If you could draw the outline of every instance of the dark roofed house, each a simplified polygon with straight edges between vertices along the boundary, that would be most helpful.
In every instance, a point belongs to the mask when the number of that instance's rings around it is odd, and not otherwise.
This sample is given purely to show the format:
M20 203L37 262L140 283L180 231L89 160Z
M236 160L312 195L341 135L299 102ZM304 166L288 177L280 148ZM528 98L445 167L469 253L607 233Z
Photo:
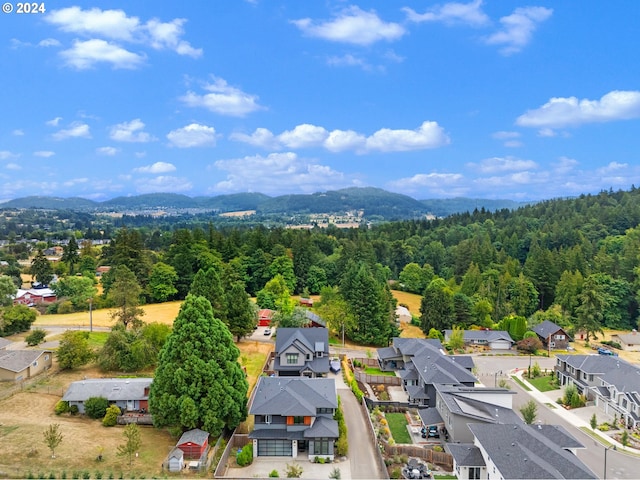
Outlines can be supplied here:
M476 479L487 478L486 465L480 449L472 443L449 443L444 444L446 451L452 455L454 471L459 479Z
M533 330L541 341L546 349L556 349L565 350L568 346L571 339L564 329L553 322L546 320L533 327Z
M623 334L616 334L612 335L611 339L618 342L623 350L628 351L640 351L640 334L638 334L637 330L633 330L631 333Z
M70 406L77 405L79 413L84 413L84 402L91 397L106 397L110 404L115 404L125 411L131 411L148 410L148 402L149 388L152 382L153 378L107 378L103 379L89 379L73 382L69 386L61 400L68 401Z
M200 429L194 429L184 432L177 443L176 447L184 452L184 458L191 459L198 459L207 451L208 445L209 433Z
M12 350L0 349L0 381L22 381L33 377L51 368L53 361L53 352L46 350Z
M248 413L254 415L254 430L248 435L253 442L253 456L280 456L296 458L300 452L306 452L310 461L317 457L334 459L334 443L339 434L337 422L332 418L338 405L334 379L293 377L259 377Z
M293 376L322 377L327 375L330 369L329 360L329 345L328 330L324 328L278 328L276 340L274 363L274 369L279 376Z
M4 338L0 337L0 351L6 350L13 342Z
M480 465L480 476L475 478L537 479L594 479L598 478L575 454L576 449L585 447L560 426L536 426L521 424L470 424L469 428L474 436L474 444L483 458L486 467L483 473ZM452 452L455 460L461 467L465 457L460 451ZM477 453L469 451L469 463L477 463Z

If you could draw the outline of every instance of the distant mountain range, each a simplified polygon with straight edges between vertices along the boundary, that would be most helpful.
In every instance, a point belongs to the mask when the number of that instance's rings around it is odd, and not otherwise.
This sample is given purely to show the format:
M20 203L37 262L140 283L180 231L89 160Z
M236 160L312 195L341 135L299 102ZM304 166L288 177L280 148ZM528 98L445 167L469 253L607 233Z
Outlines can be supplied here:
M526 204L509 200L493 200L464 198L417 200L411 197L377 188L366 187L362 188L352 188L309 194L284 195L272 197L259 193L242 193L207 197L203 196L195 197L171 193L160 193L121 197L99 202L77 197L66 198L42 196L32 196L15 199L0 204L0 208L21 209L33 208L37 209L68 210L88 212L124 212L129 213L165 210L172 212L203 212L210 211L218 213L253 210L260 214L299 214L340 213L362 210L365 218L380 217L388 220L424 217L429 214L442 217L456 213L471 212L475 209L484 209L490 211L505 209L515 209Z

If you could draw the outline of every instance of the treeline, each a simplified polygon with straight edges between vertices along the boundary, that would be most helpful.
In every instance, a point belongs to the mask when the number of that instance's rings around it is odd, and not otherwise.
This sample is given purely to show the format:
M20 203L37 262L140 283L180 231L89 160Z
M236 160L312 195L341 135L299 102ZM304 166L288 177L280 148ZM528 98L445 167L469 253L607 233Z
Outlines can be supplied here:
M453 325L494 326L505 319L523 316L530 325L546 319L594 333L603 327L629 329L636 326L638 311L640 236L640 193L634 186L630 191L607 192L570 199L551 200L517 209L492 212L480 210L443 219L403 221L353 229L334 228L305 230L264 227L225 227L214 223L191 225L186 221L174 230L121 227L109 245L102 248L94 263L114 267L125 265L133 272L141 288L142 302L159 302L185 298L198 271L214 268L225 281L241 283L249 294L256 297L277 275L283 278L290 293L323 294L345 303L352 321L345 334L353 338L382 326L383 335L373 338L365 334L366 343L383 344L392 330L388 285L423 295L421 323L424 331L449 329ZM101 280L108 292L111 273L106 273ZM371 328L375 319L386 322Z

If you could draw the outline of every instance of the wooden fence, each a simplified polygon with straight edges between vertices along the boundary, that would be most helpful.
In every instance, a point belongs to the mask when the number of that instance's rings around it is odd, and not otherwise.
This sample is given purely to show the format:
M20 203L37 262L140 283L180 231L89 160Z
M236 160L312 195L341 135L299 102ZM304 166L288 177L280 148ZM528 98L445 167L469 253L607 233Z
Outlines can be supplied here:
M439 466L448 471L453 471L453 456L445 452L437 452L432 449L421 446L409 445L390 445L384 441L380 441L381 444L386 456L390 457L398 455L406 455L410 457L415 457Z

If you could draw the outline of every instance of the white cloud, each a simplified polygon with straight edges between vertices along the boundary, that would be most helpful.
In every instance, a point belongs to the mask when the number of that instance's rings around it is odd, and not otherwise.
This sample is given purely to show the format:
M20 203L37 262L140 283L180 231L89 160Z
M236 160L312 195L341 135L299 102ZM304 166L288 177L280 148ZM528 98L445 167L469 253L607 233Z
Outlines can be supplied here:
M44 122L49 126L58 126L60 122L63 118L61 117L55 117L54 119Z
M133 172L148 174L155 174L166 173L171 172L176 170L176 168L173 164L165 162L156 162L156 163L149 165L141 167L135 168Z
M22 166L18 164L14 163L8 163L5 167L6 169L11 170L17 171L22 169Z
M89 179L85 177L81 177L79 178L75 178L64 181L62 185L66 187L72 187L80 184L84 184L88 183Z
M73 122L69 128L60 130L52 135L53 140L62 140L70 138L91 138L90 128L87 124L80 122Z
M366 71L371 71L373 68L367 61L360 57L355 56L351 54L347 54L340 56L332 56L327 58L327 64L331 66L347 66L351 67L352 66L359 67Z
M627 169L629 165L625 163L611 162L604 167L598 168L596 171L597 174L602 176L609 175L623 171Z
M278 136L278 140L287 147L293 149L315 147L322 145L329 134L324 128L309 124L302 124L297 126L292 130L284 132Z
M81 70L92 68L96 64L102 62L111 64L114 69L135 69L144 63L146 58L144 55L133 53L115 44L113 44L101 39L92 39L86 41L74 40L72 48L60 52L61 57L65 60L66 65Z
M414 130L394 130L385 128L377 131L371 136L367 138L366 147L368 151L374 151L391 152L417 150L431 148L435 148L449 144L450 140L441 127L435 122L424 121L421 126Z
M569 157L561 156L555 164L552 165L554 172L560 175L564 175L574 170L577 165L578 165L578 161Z
M389 182L387 186L391 190L406 194L411 194L418 195L422 198L427 198L431 196L441 196L445 197L466 195L468 188L465 184L465 179L463 175L458 173L433 173L422 173Z
M265 128L258 128L250 135L239 132L232 133L229 137L232 141L237 141L260 147L265 149L276 150L281 148L281 146L272 132Z
M119 151L119 149L114 147L108 146L104 146L106 147L100 147L96 149L96 153L100 155L108 156L112 156L116 155Z
M185 19L178 18L168 22L163 22L155 18L151 19L144 23L137 17L128 15L122 10L103 10L96 8L84 10L76 6L51 11L44 19L56 26L62 31L88 37L93 41L106 39L117 42L128 42L138 44L147 45L157 50L169 49L181 55L187 55L195 58L202 55L202 50L194 48L187 41L183 40ZM138 61L131 57L125 67L121 66L118 68L136 68L144 57L139 56ZM105 45L120 49L120 55L124 55L125 50L118 45L111 45L104 41ZM47 39L47 46L54 46L57 40ZM70 63L77 68L87 68L75 65Z
M33 154L34 156L44 158L48 158L55 155L55 152L51 151L35 151Z
M331 152L352 151L362 152L366 145L366 137L352 130L345 131L343 130L332 130L324 142L324 147Z
M228 173L225 180L217 183L212 191L221 192L258 191L270 194L279 194L285 192L297 192L302 191L308 193L360 184L357 180L335 170L328 166L322 165L300 158L294 152L272 153L265 157L259 155L233 159L216 161L213 167Z
M562 98L564 97L552 98L540 108L528 111L516 119L516 123L521 126L530 127L554 128L570 126L577 126L582 124L631 119L640 117L640 91L613 91L606 94L598 100L579 99L575 97Z
M490 21L489 17L481 10L482 0L475 0L469 3L462 3L452 2L430 8L425 13L421 14L416 13L413 9L406 7L401 9L407 14L408 20L418 23L427 22L441 22L447 24L451 24L460 23L472 26L482 26L488 24Z
M4 160L15 159L19 158L21 156L18 154L16 154L9 151L0 151L0 160Z
M521 141L517 140L510 140L505 142L504 141L504 146L508 148L518 148L523 146L523 144Z
M521 159L510 157L493 157L482 160L479 164L469 163L468 166L475 169L484 174L488 174L501 172L518 171L524 171L537 169L538 165L534 161Z
M155 18L147 22L145 26L150 38L150 45L154 48L160 50L165 48L172 50L181 55L185 55L197 58L202 55L202 49L193 48L188 42L180 39L184 32L183 26L186 21L185 19L175 19L170 22L161 22Z
M139 119L135 119L129 122L125 122L115 125L110 128L110 138L115 141L143 143L155 140L155 137L148 133L143 131L145 124Z
M167 136L172 145L182 148L214 146L216 145L216 133L214 128L209 126L193 123L184 127L171 131Z
M137 180L136 185L136 189L138 193L174 192L185 192L192 189L192 183L187 179L182 177L164 176L159 176L154 178Z
M14 136L24 136L25 134L23 130L21 129L15 129L10 133Z
M540 23L548 19L552 14L554 10L543 7L521 7L515 9L513 13L500 19L503 29L485 38L485 42L490 45L499 45L503 46L500 51L505 55L509 55L521 51L531 40L533 34Z
M555 137L557 134L553 129L549 128L543 128L538 131L538 136L541 137Z
M57 26L60 30L70 33L83 34L89 36L96 35L116 40L124 40L131 41L134 37L134 32L139 28L140 20L136 17L128 17L123 10L102 10L98 8L93 8L89 10L82 10L80 7L75 6L52 11L45 18L45 20Z
M147 153L146 151L143 151L139 152L135 152L136 159L137 158L142 158L146 157Z
M61 45L61 43L56 39L51 38L47 38L42 40L38 43L38 46L43 47L56 47Z
M295 20L291 22L305 34L311 37L316 37L332 41L367 46L379 41L393 41L402 37L406 32L403 26L397 23L385 22L379 18L374 10L367 12L354 5L343 10L334 20L325 22L315 22L309 18Z
M310 124L301 124L276 136L267 129L260 128L250 135L239 133L235 133L230 136L231 140L239 141L270 149L280 149L284 146L291 149L322 147L332 152L353 151L359 154L376 151L385 152L408 151L440 147L449 144L450 140L441 127L435 122L424 121L421 126L414 130L396 129L381 129L368 137L352 130L334 130L330 132L323 127Z
M201 95L188 91L181 99L185 104L191 107L202 107L219 114L225 115L242 117L249 113L259 110L263 108L257 102L259 96L248 94L235 87L229 86L225 80L217 77L213 77L213 83L208 83L203 86L204 90L211 92Z

